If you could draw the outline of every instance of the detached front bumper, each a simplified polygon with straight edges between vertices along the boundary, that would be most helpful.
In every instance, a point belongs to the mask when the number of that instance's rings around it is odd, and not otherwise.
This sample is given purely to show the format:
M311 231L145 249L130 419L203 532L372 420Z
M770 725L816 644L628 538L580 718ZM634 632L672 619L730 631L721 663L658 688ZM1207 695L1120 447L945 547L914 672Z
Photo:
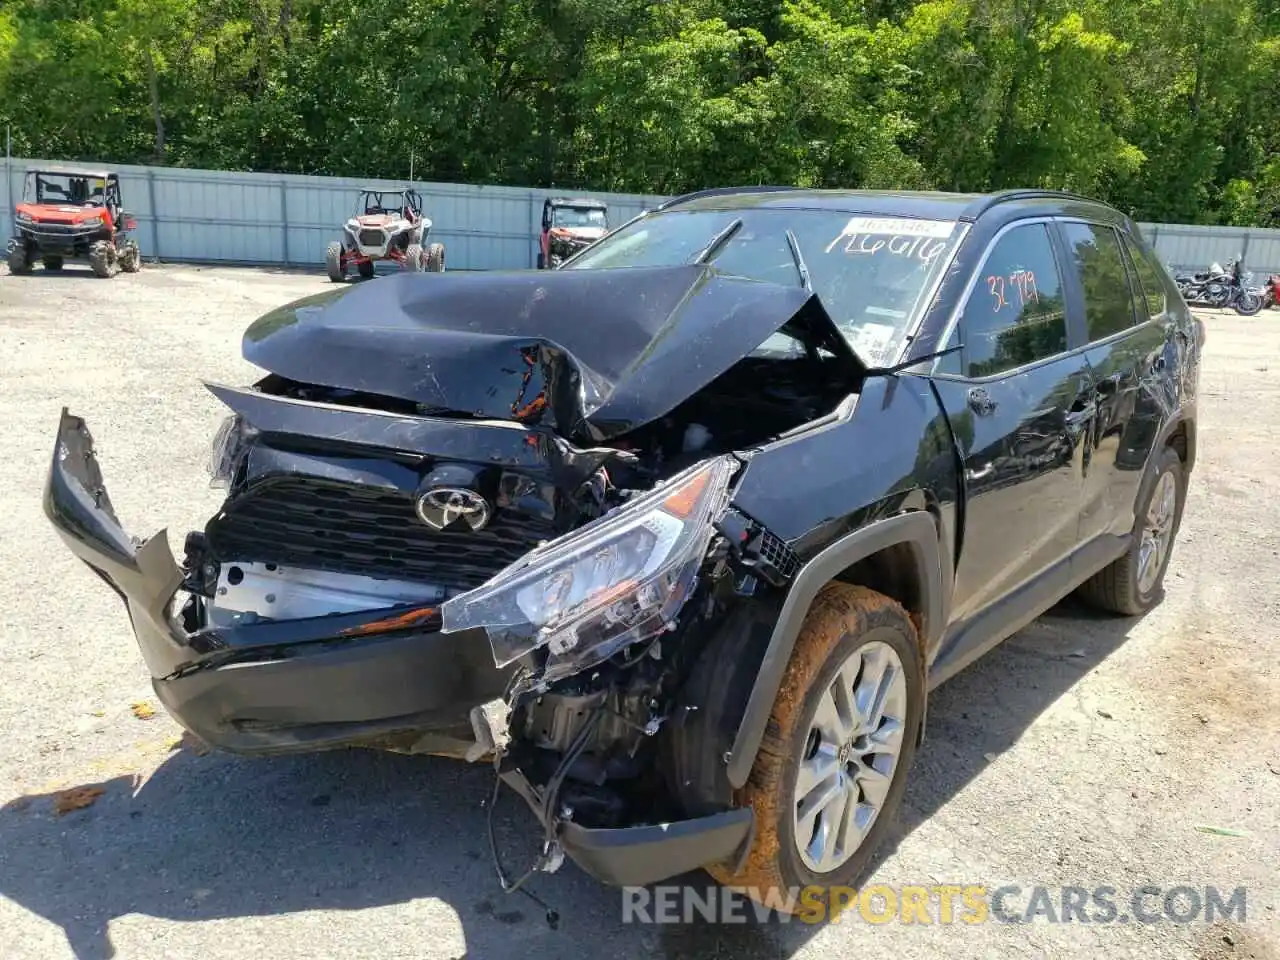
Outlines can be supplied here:
M557 824L556 836L565 853L587 873L602 883L618 886L640 886L658 882L714 864L724 863L740 869L750 848L754 827L754 814L750 808L738 808L691 819L618 828L589 828L568 820ZM508 768L501 773L502 780L525 800L544 827L541 792L518 769Z
M120 525L105 488L85 421L63 411L44 497L45 512L65 544L123 598L158 698L179 723L209 744L232 752L261 755L376 742L398 734L422 731L466 734L470 709L502 695L510 672L496 668L483 630L443 634L429 616L403 617L391 624L385 623L394 611L375 611L187 632L173 603L183 579L163 530L144 543L129 537Z

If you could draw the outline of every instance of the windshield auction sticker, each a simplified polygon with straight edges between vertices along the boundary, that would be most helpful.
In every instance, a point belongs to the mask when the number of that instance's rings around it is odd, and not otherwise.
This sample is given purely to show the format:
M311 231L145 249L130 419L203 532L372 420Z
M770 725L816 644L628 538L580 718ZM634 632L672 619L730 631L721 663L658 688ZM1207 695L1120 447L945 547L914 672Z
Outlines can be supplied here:
M839 245L846 254L876 255L884 251L898 256L915 257L929 264L942 253L955 225L951 222L907 218L853 217L824 250L828 255Z

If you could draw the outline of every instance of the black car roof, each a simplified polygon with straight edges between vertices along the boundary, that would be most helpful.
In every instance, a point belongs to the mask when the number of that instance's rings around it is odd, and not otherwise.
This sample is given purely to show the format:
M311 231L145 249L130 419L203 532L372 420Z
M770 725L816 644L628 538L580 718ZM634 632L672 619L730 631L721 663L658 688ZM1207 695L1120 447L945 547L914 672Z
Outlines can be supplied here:
M991 193L962 193L927 191L823 190L782 187L742 187L701 191L674 198L662 204L658 210L731 210L746 207L784 209L817 209L860 214L945 220L975 221L979 218L1001 222L1037 216L1081 216L1125 226L1131 225L1125 215L1103 203L1065 192L1035 189L1002 191Z

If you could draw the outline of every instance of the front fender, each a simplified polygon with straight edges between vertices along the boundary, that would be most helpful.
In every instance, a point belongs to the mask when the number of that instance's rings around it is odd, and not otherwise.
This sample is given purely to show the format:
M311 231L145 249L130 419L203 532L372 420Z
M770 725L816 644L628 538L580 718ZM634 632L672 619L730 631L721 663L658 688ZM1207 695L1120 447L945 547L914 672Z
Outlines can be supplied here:
M935 650L945 625L946 605L938 527L932 515L926 511L915 511L879 520L835 540L806 563L796 575L786 597L752 689L727 762L727 776L734 789L744 786L753 766L790 656L808 610L820 589L853 564L891 546L906 544L912 551L918 571L922 572L921 593L924 605L920 624L926 650Z

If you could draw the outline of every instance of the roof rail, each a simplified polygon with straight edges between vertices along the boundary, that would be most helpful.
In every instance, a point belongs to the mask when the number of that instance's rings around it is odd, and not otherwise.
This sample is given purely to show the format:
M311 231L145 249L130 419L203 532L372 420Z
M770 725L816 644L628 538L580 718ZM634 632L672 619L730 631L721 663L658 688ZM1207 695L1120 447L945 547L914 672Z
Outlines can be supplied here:
M654 209L663 210L696 199L737 194L781 192L795 191L802 188L792 186L770 185L759 185L755 186L747 186L712 188L695 191L678 196L665 201Z
M966 216L976 218L998 204L1020 200L1039 199L1054 199L1098 203L1099 201L1067 191L1039 188L1015 188L993 192L975 201L974 205L965 211Z

